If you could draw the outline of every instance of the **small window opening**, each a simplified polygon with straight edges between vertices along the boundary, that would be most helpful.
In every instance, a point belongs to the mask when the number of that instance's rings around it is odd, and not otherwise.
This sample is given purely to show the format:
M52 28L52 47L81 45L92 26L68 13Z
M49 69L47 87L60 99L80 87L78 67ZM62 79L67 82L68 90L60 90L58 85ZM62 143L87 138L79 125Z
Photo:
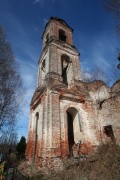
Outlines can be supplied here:
M68 85L67 78L67 74L68 66L70 61L68 56L64 55L61 57L62 63L62 71L63 83L66 85Z
M109 126L104 126L104 132L108 138L109 136L114 143L115 141L115 139L113 130L112 125L107 125Z
M38 137L38 123L39 117L39 113L37 111L36 116L36 134Z
M44 71L45 73L45 60L43 60L41 68L43 72Z
M59 30L59 40L60 40L64 42L66 42L66 38L65 31L61 30Z
M62 63L62 68L63 66L62 71L63 83L67 85L68 84L67 79L67 73L68 63L64 60Z
M49 39L49 32L46 36L46 43L48 43Z

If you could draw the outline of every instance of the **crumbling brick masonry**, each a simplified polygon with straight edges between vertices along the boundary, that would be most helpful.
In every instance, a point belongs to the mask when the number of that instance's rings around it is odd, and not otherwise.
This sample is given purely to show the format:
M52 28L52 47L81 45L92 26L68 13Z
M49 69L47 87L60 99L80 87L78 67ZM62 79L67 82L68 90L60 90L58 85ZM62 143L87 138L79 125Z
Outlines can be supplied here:
M85 154L91 153L99 144L111 141L120 145L120 81L117 82L109 89L104 82L98 80L88 83L82 81L82 77L80 69L79 53L77 49L73 44L72 39L72 34L73 30L64 20L54 17L52 17L46 25L42 36L43 40L43 47L38 66L38 83L30 105L30 118L28 140L26 152L26 157L29 161L34 160L40 168L62 169L62 159L77 155L78 153Z

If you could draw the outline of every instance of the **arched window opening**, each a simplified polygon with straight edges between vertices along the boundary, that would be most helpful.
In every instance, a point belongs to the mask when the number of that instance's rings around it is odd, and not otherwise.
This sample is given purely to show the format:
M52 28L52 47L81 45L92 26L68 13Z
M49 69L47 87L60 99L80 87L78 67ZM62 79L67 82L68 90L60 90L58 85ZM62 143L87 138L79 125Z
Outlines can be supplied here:
M59 40L64 41L62 42L66 42L66 38L65 31L64 32L61 28L59 31Z
M38 123L39 117L39 113L37 112L35 116L37 117L35 117L36 121L36 135L38 135Z
M46 60L44 59L41 65L41 76L42 84L44 84L44 81L46 73Z
M69 64L70 61L68 56L66 55L62 55L61 59L62 61L62 73L63 83L66 85L68 85L67 74L67 72Z
M37 146L38 136L38 123L39 117L39 113L37 112L35 116L35 135L34 148L34 159L35 161L36 153Z
M44 73L45 71L46 64L45 60L45 58L42 63L42 64L41 68Z
M45 44L46 43L47 44L49 40L49 33L47 33L46 38Z

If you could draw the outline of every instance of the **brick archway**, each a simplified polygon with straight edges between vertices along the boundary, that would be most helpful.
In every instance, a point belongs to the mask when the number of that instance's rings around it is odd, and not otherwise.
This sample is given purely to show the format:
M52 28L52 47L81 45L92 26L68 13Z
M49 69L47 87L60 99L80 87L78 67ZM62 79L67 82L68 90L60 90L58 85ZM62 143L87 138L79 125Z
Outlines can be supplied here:
M76 116L78 112L75 108L71 107L69 108L68 108L66 112L67 114L67 129L68 143L69 153L69 157L73 156L73 145L75 144L74 135L75 135L74 128L74 121Z
M70 105L65 106L63 111L62 112L63 116L62 117L62 121L61 138L62 142L61 145L61 149L63 158L65 156L69 157L68 156L70 155L71 157L72 153L72 148L75 142L76 141L80 141L78 140L82 137L81 136L77 137L78 135L77 136L77 131L81 131L79 124L79 118L78 118L80 113L80 109L78 107L68 104ZM70 143L69 137L70 139L69 134L69 129L72 128L72 123L73 121L73 132L72 130L73 136L71 137L72 139ZM71 121L71 123L69 124L68 125L68 120ZM77 130L76 132L76 125L78 129ZM69 127L70 124L71 127Z

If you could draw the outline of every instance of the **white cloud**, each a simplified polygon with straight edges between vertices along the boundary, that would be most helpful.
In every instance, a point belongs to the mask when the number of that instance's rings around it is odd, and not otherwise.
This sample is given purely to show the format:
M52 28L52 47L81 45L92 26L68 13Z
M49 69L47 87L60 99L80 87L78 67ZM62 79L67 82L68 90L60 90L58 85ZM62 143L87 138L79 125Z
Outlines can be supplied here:
M37 3L42 1L43 3L43 0L36 0L33 2Z
M44 3L48 2L52 2L52 3L56 1L57 0L34 0L33 4L34 3L35 4L40 3L40 4L42 7Z
M5 19L9 26L9 30L7 34L10 32L11 33L10 36L12 36L12 40L15 36L16 39L18 35L25 36L26 36L27 32L26 33L24 28L25 27L23 27L21 22L10 12L6 12L6 16L4 17L7 19ZM7 28L6 29L7 31Z
M43 0L34 0L35 5L36 3L40 3L42 5L43 4Z
M87 72L83 73L82 72L83 78L84 79L88 79L88 80L92 78L92 77L91 73Z
M116 40L116 36L111 36L108 34L100 34L102 35L97 36L99 35L95 36L91 41L91 37L90 36L88 40L87 38L87 43L85 43L86 41L86 39L82 40L82 43L80 43L79 47L81 54L80 58L81 60L81 66L84 71L85 72L89 72L90 69L95 70L96 68L99 69L103 70L105 73L109 74L111 66L115 60L117 52L117 45L119 48L119 44L118 37ZM81 35L80 33L79 40L80 38L82 39ZM83 44L83 48L82 46Z

